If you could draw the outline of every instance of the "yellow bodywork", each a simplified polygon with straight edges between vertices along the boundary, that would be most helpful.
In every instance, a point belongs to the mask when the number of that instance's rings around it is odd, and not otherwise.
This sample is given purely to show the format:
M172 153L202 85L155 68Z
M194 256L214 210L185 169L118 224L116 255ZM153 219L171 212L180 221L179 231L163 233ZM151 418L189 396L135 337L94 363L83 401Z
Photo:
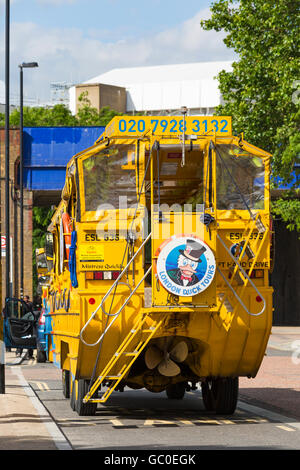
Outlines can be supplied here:
M68 164L62 198L48 230L53 234L54 262L47 302L50 309L51 327L49 331L49 359L64 371L70 371L74 383L80 379L95 380L102 375L106 380L121 373L119 384L137 388L145 387L152 391L163 391L169 383L187 381L196 382L208 377L255 377L262 361L270 333L272 320L272 289L267 281L270 265L270 209L269 198L270 154L249 144L240 137L232 136L230 117L127 117L115 117L95 145L73 157ZM182 234L192 236L206 244L214 255L216 269L208 287L197 294L181 296L168 291L158 277L157 262L163 245ZM263 199L249 210L245 207L236 209L231 202L227 207L218 207L218 191L225 195L224 180L235 186L224 168L220 174L218 149L226 152L228 159L252 159L254 170L256 160L263 173ZM116 149L122 154L122 164L110 170L121 181L123 174L135 180L138 204L134 207L92 207L95 201L89 191L89 182L98 157L106 161L107 169ZM174 343L184 340L189 349L180 374L169 377L158 374L145 366L144 355L147 347L158 338L172 337ZM156 207L158 186L161 191L161 203L169 200L173 190L180 204L180 187L186 188L186 181L195 181L197 168L201 168L201 202L205 209L198 210L192 197L190 211L168 211ZM71 281L66 240L70 235L65 232L61 219L63 213L68 213L77 239L75 252L77 285ZM106 183L100 172L98 190L104 194L108 202L115 194L106 195ZM123 357L118 360L114 359L121 344ZM129 262L128 268L117 283L114 282ZM128 242L128 236L134 229L135 239ZM101 273L102 279L93 279L94 273ZM233 247L240 249L239 254L232 253ZM204 215L209 218L209 223L203 223ZM243 180L234 182L243 187ZM110 362L110 369L103 373ZM150 232L148 242L143 243ZM107 295L113 284L115 288ZM149 216L145 219L145 209ZM160 177L157 170L160 164Z

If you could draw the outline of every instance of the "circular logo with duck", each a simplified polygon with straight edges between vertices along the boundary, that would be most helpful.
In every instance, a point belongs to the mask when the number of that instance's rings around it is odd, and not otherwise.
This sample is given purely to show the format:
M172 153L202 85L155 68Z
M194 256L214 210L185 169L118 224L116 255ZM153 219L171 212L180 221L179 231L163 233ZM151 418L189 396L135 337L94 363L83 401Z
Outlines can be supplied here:
M213 252L207 244L193 235L181 235L172 237L161 245L157 253L158 256L156 268L158 278L165 289L174 294L180 296L194 296L204 291L211 283L215 275L216 267L216 262Z

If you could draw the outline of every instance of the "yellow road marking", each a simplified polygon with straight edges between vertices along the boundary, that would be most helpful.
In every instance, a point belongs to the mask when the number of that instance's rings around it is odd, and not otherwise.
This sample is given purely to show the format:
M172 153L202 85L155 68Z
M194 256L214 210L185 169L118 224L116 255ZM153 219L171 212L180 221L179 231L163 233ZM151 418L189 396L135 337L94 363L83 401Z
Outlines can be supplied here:
M269 422L265 419L261 418L245 418L244 421L249 422L257 423L260 422Z
M152 426L156 424L165 424L163 425L177 424L173 421L161 420L152 419L148 419L144 421L144 426Z
M277 427L284 430L290 432L290 431L294 431L296 430L289 427L282 425L278 425L275 427Z
M176 418L176 421L178 421L183 424L187 425L191 426L190 425L194 426L195 425L192 421L184 419L178 418Z
M197 420L194 420L194 423L211 424L215 424L220 425L221 423L221 422L217 420L207 419L201 419Z
M34 382L41 391L48 391L50 390L48 385L46 384L48 383L42 382L38 382L36 381Z
M120 420L116 419L109 419L109 421L113 424L111 425L118 426L124 426L124 425Z

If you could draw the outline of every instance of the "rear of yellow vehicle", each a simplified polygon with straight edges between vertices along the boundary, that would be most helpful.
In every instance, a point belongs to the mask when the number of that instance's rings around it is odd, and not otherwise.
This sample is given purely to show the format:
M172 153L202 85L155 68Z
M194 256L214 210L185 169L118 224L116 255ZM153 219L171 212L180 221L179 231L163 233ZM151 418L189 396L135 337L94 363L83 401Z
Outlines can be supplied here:
M271 328L272 312L272 291L268 283L270 261L269 154L231 135L231 119L227 117L189 117L185 118L139 117L119 117L113 119L94 146L75 156L69 163L61 202L54 215L49 229L53 237L53 261L52 282L48 301L50 308L49 359L62 369L65 396L71 398L71 407L80 414L93 415L99 402L104 403L114 390L123 390L125 386L157 392L166 391L169 398L182 398L188 386L201 382L203 400L207 409L222 413L234 413L237 401L239 376L255 377L263 358Z

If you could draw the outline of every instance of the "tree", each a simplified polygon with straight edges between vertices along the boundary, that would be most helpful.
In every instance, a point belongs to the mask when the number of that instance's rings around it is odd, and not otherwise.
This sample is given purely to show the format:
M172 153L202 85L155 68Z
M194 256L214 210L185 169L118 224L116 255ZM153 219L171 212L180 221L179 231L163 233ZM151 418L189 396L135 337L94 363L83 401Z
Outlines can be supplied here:
M58 104L51 107L24 107L23 112L23 123L25 127L60 126L69 126L73 127L80 126L106 126L114 116L123 114L113 110L108 107L104 107L99 111L91 106L91 103L87 96L87 92L80 94L79 101L81 105L76 116L72 115L71 111L64 104ZM10 115L10 126L19 126L20 120L20 114L19 109L14 109ZM0 112L0 127L5 125L5 115Z
M201 26L206 30L224 30L227 34L223 42L238 55L238 60L233 63L232 72L222 71L218 76L220 90L225 104L217 106L216 115L231 115L233 119L233 128L236 133L244 132L245 139L273 154L272 163L273 184L275 187L278 176L284 183L292 180L291 173L295 163L299 162L300 148L299 119L299 94L300 89L299 70L299 4L293 0L244 0L239 2L232 0L217 0L211 5L212 18L201 21ZM273 212L282 216L291 230L296 227L300 228L300 202L294 199L299 195L299 189L295 184L291 191L283 198L273 201Z
M25 127L54 126L75 126L79 124L76 118L67 107L62 104L58 104L51 108L47 107L24 107L23 112L23 122ZM19 109L14 109L10 115L10 126L19 126L20 120L20 114ZM0 114L0 126L4 126L5 118L5 114Z
M85 125L100 126L106 126L114 117L118 115L122 115L123 114L110 109L109 107L103 107L99 111L91 106L91 103L88 97L88 92L86 91L81 94L78 99L79 103L79 107L76 118L77 118L78 125L85 126Z

